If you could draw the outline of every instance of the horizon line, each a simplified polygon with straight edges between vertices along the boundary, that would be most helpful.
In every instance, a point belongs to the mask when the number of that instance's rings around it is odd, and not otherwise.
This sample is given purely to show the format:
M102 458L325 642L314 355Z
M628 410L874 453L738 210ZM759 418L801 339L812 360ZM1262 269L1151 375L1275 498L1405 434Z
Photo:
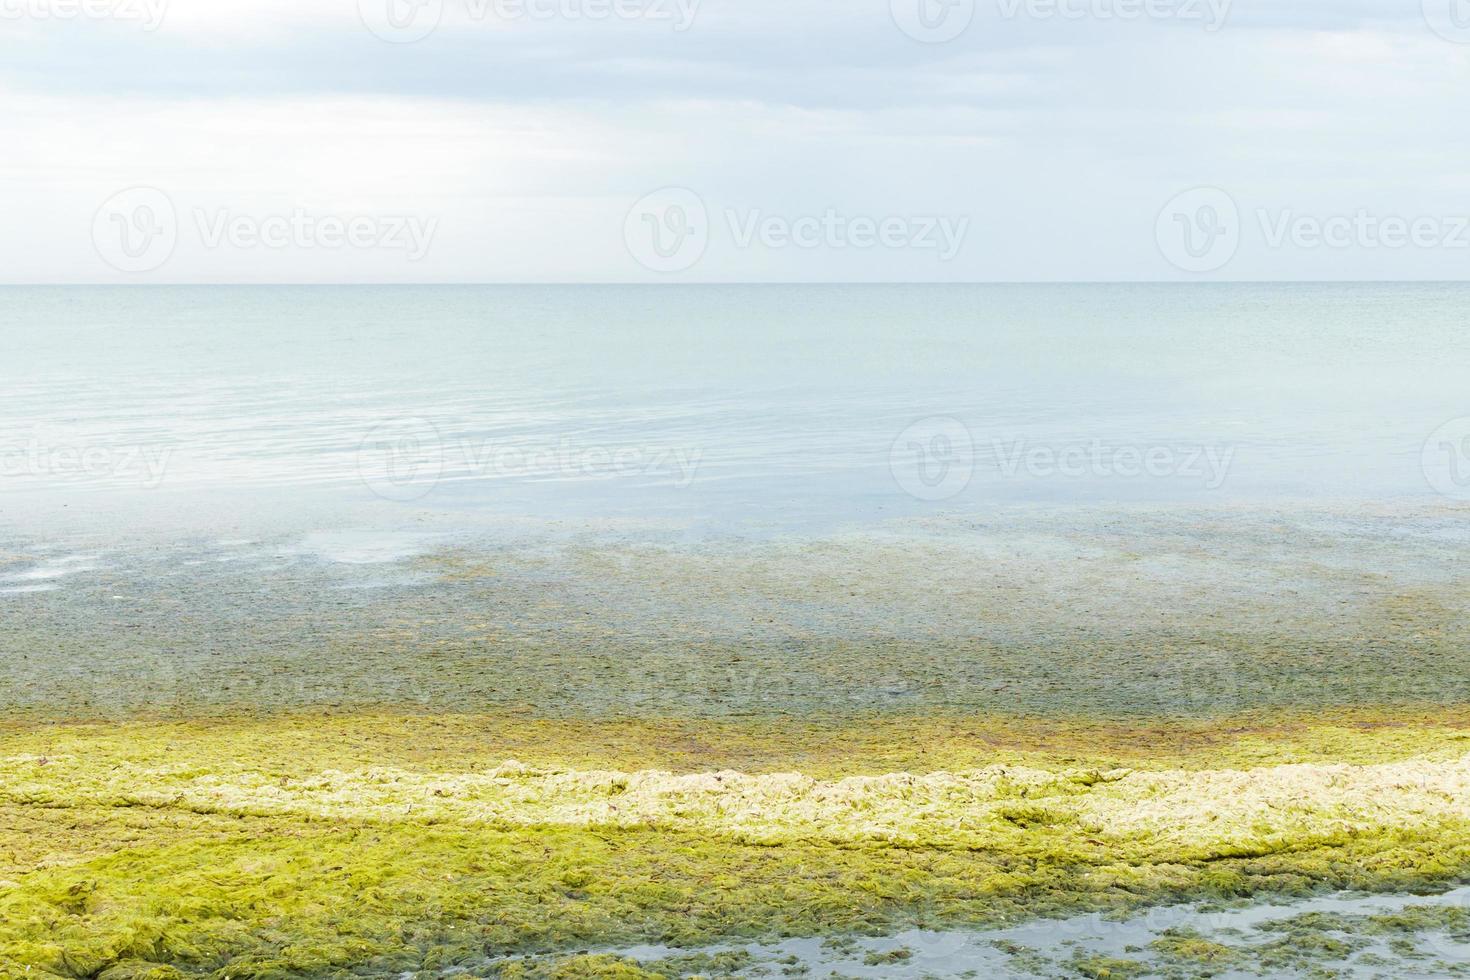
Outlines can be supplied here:
M327 282L254 281L167 282L0 282L0 288L11 289L39 288L457 288L484 287L647 287L734 286L746 287L861 286L1207 286L1244 285L1470 285L1470 278L1460 279L1320 279L1078 280L788 280L693 280L661 281L511 280L392 282L339 281Z

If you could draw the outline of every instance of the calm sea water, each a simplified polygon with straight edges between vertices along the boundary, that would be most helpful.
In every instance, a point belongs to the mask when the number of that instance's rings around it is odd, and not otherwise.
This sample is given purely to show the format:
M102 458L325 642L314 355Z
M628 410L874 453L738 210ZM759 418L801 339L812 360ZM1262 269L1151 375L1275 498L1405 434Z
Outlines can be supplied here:
M555 713L666 717L905 710L1220 714L1242 708L1463 700L1464 553L1470 541L1470 429L1444 423L1466 415L1466 286L1324 286L0 289L0 647L0 698L49 717L156 710L203 713L239 706L416 704L471 712L512 703ZM1268 671L1236 659L1257 647L1274 657Z
M167 506L186 495L269 493L271 500L370 500L408 507L482 508L538 517L644 515L717 523L790 526L982 507L996 501L1123 502L1145 500L1371 499L1433 496L1446 474L1426 472L1426 446L1447 421L1467 415L1470 286L1442 284L1239 285L262 288L0 288L0 493L97 509L115 494L150 494Z

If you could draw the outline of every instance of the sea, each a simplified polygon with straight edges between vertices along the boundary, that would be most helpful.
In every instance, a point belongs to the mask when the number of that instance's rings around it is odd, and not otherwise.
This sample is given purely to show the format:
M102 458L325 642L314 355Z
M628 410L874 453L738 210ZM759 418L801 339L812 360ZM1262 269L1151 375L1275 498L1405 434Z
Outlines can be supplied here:
M1251 710L1457 703L1469 698L1470 410L1470 285L1394 284L621 286L3 288L0 304L0 707L58 719L332 706L670 717L963 712L1215 717Z
M287 515L291 509L380 504L391 522L396 508L486 512L544 521L637 518L679 521L693 533L788 534L938 512L981 512L998 504L1470 498L1469 284L1318 284L269 287L0 287L0 519L72 520L127 499L139 510L221 505Z

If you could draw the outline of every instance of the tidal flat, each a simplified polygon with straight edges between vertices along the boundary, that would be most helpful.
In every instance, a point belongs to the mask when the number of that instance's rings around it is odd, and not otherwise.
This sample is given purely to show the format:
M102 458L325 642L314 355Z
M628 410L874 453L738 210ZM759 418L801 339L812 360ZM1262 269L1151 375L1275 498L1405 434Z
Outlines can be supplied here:
M1470 573L1463 562L1470 539L1465 505L1257 508L1009 508L987 516L905 520L818 535L690 535L678 526L642 523L482 524L458 512L430 511L359 527L350 511L327 526L258 528L242 520L188 537L144 525L122 540L111 527L0 537L0 585L33 586L41 569L47 590L8 597L0 631L4 708L16 715L72 720L388 707L448 714L524 709L545 717L642 718L796 717L991 713L1046 717L1213 717L1251 712L1470 704Z
M8 534L0 544L0 585L45 587L4 596L0 685L0 976L87 977L546 976L889 975L919 954L895 935L981 936L1020 975L1106 976L1453 975L1465 923L1443 903L1371 949L1344 938L1368 921L1296 921L1323 954L1286 963L1268 931L1221 937L1174 923L1118 948L1029 944L1000 933L1036 922L1119 921L1182 905L1227 911L1347 893L1431 897L1470 881L1470 614L1465 507L1025 509L794 537L700 537L665 526L465 527L461 516L428 512L390 527L340 524L276 531L98 541L85 532ZM777 948L796 940L835 944L824 959ZM933 976L981 969L950 959Z

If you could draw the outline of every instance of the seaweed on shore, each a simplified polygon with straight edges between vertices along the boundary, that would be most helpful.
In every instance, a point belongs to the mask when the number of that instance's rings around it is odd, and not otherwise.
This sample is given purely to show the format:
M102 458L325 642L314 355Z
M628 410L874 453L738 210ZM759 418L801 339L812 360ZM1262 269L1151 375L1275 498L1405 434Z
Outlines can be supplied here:
M412 724L385 738L382 719L319 719L311 750L296 757L262 725L53 730L5 736L0 750L0 962L55 977L281 977L472 969L506 956L558 954L646 941L687 949L727 940L989 925L1086 910L1115 912L1200 898L1441 887L1470 873L1470 816L1463 812L1470 762L1455 753L1456 729L1419 729L1401 744L1421 751L1372 764L1302 763L1288 744L1269 765L1264 741L1253 742L1254 768L1170 768L1104 769L1086 759L864 775L589 769L510 762L491 743L478 752L422 744Z

